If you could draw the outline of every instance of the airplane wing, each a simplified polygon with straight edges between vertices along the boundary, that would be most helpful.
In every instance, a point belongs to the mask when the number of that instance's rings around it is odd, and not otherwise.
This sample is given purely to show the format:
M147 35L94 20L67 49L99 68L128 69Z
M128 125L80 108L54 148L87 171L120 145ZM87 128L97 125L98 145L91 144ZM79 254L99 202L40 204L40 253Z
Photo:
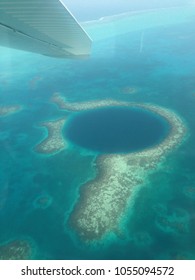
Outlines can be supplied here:
M88 56L90 54L91 44L91 40L84 30L79 24L73 16L67 9L61 1L57 0L0 0L0 45L8 47L33 52L54 57L69 58L80 58Z

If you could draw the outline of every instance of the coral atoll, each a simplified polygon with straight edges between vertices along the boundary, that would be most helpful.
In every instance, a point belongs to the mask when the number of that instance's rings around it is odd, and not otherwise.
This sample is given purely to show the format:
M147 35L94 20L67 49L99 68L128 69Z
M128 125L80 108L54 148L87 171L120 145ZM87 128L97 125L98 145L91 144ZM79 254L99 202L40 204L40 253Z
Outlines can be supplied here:
M117 230L121 218L127 208L128 204L133 197L133 194L139 185L144 183L147 177L162 161L168 153L178 146L183 140L186 133L186 128L180 117L171 110L150 104L123 102L115 100L105 100L77 103L71 103L66 101L59 93L55 93L51 100L61 109L74 112L111 106L124 106L140 108L150 111L167 120L170 126L170 130L166 138L160 144L138 152L123 154L98 155L96 159L96 164L97 174L95 178L81 186L80 197L70 215L69 219L69 223L83 239L90 240L99 239L107 233Z

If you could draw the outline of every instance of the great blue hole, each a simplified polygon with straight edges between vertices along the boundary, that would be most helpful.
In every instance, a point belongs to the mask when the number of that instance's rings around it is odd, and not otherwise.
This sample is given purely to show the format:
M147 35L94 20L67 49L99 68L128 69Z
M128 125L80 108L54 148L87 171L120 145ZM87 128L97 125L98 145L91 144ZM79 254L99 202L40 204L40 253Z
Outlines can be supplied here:
M107 107L91 110L87 110L77 113L72 114L64 130L64 136L70 141L78 146L101 153L127 153L142 150L160 143L166 136L170 128L168 122L161 116L148 110L138 107L120 107Z

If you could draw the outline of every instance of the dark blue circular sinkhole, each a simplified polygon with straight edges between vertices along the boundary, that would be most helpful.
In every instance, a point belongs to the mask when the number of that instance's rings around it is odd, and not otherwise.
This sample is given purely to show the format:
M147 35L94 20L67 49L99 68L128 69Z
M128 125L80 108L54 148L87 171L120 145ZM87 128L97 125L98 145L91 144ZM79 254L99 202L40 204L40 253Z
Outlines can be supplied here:
M169 131L170 127L166 119L157 114L139 107L103 107L103 108L91 110L87 110L78 113L72 114L64 130L64 134L66 138L75 144L84 148L102 153L127 153L141 150L158 144L165 138Z

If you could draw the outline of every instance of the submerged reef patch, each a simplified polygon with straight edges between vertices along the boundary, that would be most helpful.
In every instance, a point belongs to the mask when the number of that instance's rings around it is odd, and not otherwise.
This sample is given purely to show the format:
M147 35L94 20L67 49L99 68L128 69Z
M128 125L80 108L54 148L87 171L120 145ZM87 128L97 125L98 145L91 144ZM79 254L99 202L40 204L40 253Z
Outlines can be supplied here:
M157 259L164 260L193 260L195 259L195 255L190 252L190 251L183 250L179 251L177 250L173 251L175 250L170 250L163 254L160 254L159 258Z
M67 144L64 138L63 137L61 132L66 120L66 118L61 118L61 119L44 122L42 122L39 126L45 127L46 128L48 132L46 137L38 144L36 145L35 150L36 152L44 154L51 154L56 153L66 148L67 146Z
M126 102L122 102L115 100L105 100L77 103L71 103L66 101L59 93L55 93L51 100L61 109L74 112L112 106L123 106L141 108L151 112L163 118L169 123L170 129L168 135L157 145L141 151L122 154L101 154L96 157L96 166L97 174L95 178L82 185L80 189L80 196L69 217L68 223L77 233L82 239L87 241L100 239L108 233L113 231L117 231L121 220L129 203L133 200L134 194L138 186L143 185L149 173L153 172L165 158L167 154L181 144L186 134L186 127L180 117L171 110L151 104L134 103Z
M12 114L17 113L22 109L22 106L20 105L8 105L6 106L0 106L0 116L7 116Z
M33 248L31 242L27 241L29 240L24 240L20 239L22 240L13 240L3 244L0 244L0 260L25 260L32 259L33 253Z
M128 86L124 86L126 87L121 88L120 92L121 90L121 93L126 94L133 95L137 93L138 92L138 88L136 87Z
M195 186L194 185L192 186L185 186L183 190L184 195L185 195L190 198L193 199L195 199Z
M156 217L156 225L158 228L164 232L169 234L172 233L182 234L190 232L189 231L189 219L190 221L189 215L185 210L178 208L174 209L171 213L163 213Z
M47 208L51 205L53 200L51 196L48 194L42 194L38 196L33 202L34 208L46 209Z
M143 231L138 231L138 233L137 231L135 235L134 233L133 240L135 245L139 248L143 248L143 249L152 245L153 243L153 239L149 232Z

